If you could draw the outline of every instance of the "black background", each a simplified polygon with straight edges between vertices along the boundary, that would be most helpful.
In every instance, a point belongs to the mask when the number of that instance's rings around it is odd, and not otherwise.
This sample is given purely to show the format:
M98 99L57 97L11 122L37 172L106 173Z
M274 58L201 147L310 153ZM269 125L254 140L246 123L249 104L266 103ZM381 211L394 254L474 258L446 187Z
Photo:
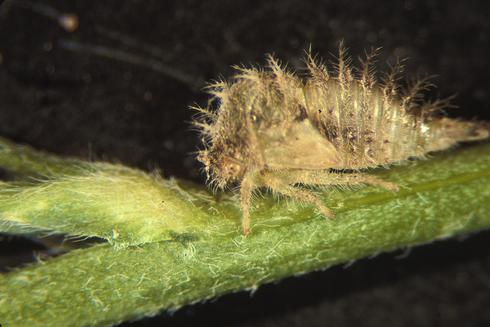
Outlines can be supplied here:
M336 52L338 41L344 39L354 59L370 46L383 46L380 64L397 56L410 57L405 67L409 75L423 73L439 75L433 95L447 96L458 92L454 104L459 105L449 115L490 120L489 101L490 12L485 1L401 1L135 1L59 1L40 1L60 11L76 13L80 20L80 27L72 33L63 30L56 21L12 1L0 6L0 135L56 154L117 162L147 170L159 168L164 174L203 183L198 164L191 154L199 145L198 136L188 128L192 112L186 108L194 103L205 104L207 97L200 89L212 78L231 76L233 64L264 63L264 53L274 53L293 68L300 69L303 50L310 45L326 59ZM348 268L339 267L262 287L252 296L247 293L228 295L214 302L184 308L171 315L167 313L123 326L152 326L162 324L170 326L212 325L217 326L380 326L485 326L490 324L490 238L486 231L463 241L451 240L417 248L402 259L397 258L403 253L394 253L360 261ZM32 258L32 250L42 251L42 247L23 239L4 239L0 244L3 269ZM109 52L108 58L95 53L102 49ZM68 49L75 42L85 48ZM122 53L126 61L118 60Z

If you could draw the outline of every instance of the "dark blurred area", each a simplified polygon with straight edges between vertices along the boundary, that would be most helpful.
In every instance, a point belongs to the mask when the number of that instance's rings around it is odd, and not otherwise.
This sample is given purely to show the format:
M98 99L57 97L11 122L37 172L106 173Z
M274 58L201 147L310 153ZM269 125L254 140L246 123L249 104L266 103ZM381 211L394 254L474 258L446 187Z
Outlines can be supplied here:
M263 64L265 53L274 53L292 68L301 69L303 50L310 46L324 58L329 59L336 52L338 41L344 39L354 59L370 46L383 46L379 62L380 69L396 56L409 57L405 69L409 77L419 74L438 74L434 96L459 95L452 103L460 107L449 112L453 116L490 120L489 102L490 8L486 1L231 1L159 1L155 0L107 1L34 1L6 0L0 6L0 135L45 151L92 160L108 160L147 170L160 168L166 177L173 176L203 183L198 164L191 153L199 147L199 138L188 126L193 112L186 108L195 103L206 105L207 96L201 89L207 81L220 77L230 78L233 64ZM160 316L122 326L237 326L490 326L490 234L486 231L463 241L451 240L417 248L405 259L396 259L401 253L387 254L368 260L363 260L346 269L339 267L262 287L252 296L247 293L228 295L214 302L186 307L173 314L164 313ZM40 252L46 251L42 244L22 238L2 237L0 244L1 270L35 259ZM65 12L77 16L63 16Z

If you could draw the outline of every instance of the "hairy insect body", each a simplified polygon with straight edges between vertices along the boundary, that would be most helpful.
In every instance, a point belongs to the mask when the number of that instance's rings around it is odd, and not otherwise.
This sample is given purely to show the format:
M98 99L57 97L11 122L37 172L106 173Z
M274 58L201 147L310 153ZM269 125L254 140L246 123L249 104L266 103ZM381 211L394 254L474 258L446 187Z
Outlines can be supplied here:
M482 123L456 120L443 117L436 113L449 104L447 100L424 102L419 92L430 86L426 79L417 81L402 93L396 84L397 66L388 74L380 85L376 82L369 66L374 54L369 55L362 64L360 76L355 79L342 46L337 65L337 74L333 77L325 66L317 63L309 54L306 61L309 76L304 79L282 69L274 58L268 57L269 71L240 68L233 83L220 82L210 86L211 92L219 102L218 111L196 108L203 114L203 118L195 123L201 130L206 148L199 152L198 159L203 163L212 183L221 188L236 183L240 185L243 230L246 235L250 232L249 215L252 191L265 186L273 191L316 206L323 215L330 217L334 215L313 193L296 185L343 185L366 184L377 185L390 190L398 190L396 185L356 171L360 169L400 162L411 157L422 157L429 152L445 149L459 141L470 141L486 138L489 134L488 128ZM331 170L354 170L356 173L333 173Z
M342 169L359 169L389 164L405 160L410 157L422 157L429 152L445 149L460 141L477 140L488 136L488 130L473 122L464 122L443 117L427 116L431 110L438 109L432 104L423 104L424 107L408 110L400 99L383 94L383 89L376 87L366 91L354 83L350 84L347 91L348 95L342 96L343 92L342 88L337 82L330 82L324 87L306 85L304 89L307 115L318 131L334 145L340 155L339 161L329 168ZM440 101L436 106L447 105L446 101Z

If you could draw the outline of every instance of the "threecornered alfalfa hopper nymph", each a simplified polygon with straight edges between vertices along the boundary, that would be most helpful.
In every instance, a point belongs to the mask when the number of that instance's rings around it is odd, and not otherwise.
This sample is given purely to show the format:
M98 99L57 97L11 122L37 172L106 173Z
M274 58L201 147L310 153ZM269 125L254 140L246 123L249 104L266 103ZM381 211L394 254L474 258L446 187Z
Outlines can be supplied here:
M422 93L432 85L427 78L418 79L402 89L397 83L401 68L400 64L392 65L390 71L377 81L372 66L377 50L373 50L362 59L359 69L352 68L344 46L340 44L338 59L333 64L335 69L330 70L307 52L305 60L307 72L303 78L283 68L274 57L268 56L266 69L235 67L238 72L231 82L220 81L208 87L218 107L214 110L210 108L194 108L201 113L194 123L200 130L205 148L198 152L198 160L202 162L211 184L220 188L230 185L239 185L242 211L242 225L244 234L250 234L250 210L252 193L258 188L264 187L293 199L315 205L324 216L331 217L335 214L313 193L299 185L342 185L365 184L376 185L392 191L399 190L396 185L359 171L366 168L402 162L411 157L421 158L429 152L443 150L460 141L473 141L489 137L488 123L446 118L443 114L443 109L449 106L449 99L425 101Z

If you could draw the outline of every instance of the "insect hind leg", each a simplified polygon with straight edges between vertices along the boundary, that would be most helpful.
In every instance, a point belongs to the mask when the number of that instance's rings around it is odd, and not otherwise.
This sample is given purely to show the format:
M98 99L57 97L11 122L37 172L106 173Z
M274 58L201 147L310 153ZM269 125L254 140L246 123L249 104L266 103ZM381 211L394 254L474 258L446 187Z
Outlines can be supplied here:
M393 183L385 181L375 176L361 173L335 173L324 170L288 170L290 171L284 172L288 179L289 184L322 185L320 186L337 185L355 185L364 184L378 186L390 191L398 191L399 187Z
M359 173L345 174L347 173L333 173L326 170L313 170L291 169L269 172L262 175L264 184L272 189L273 192L279 193L290 197L296 200L316 206L323 216L331 218L335 216L334 212L326 206L320 198L312 192L293 185L297 184L317 186L340 185L354 185L365 184L382 187L390 191L398 191L399 187L395 184L383 180L375 176Z
M326 217L333 218L335 215L333 211L323 204L322 200L318 196L312 192L298 187L293 186L290 179L291 176L286 175L282 172L269 172L262 175L264 185L270 188L273 192L281 194L289 197L295 200L305 203L311 204L317 207L321 214Z

